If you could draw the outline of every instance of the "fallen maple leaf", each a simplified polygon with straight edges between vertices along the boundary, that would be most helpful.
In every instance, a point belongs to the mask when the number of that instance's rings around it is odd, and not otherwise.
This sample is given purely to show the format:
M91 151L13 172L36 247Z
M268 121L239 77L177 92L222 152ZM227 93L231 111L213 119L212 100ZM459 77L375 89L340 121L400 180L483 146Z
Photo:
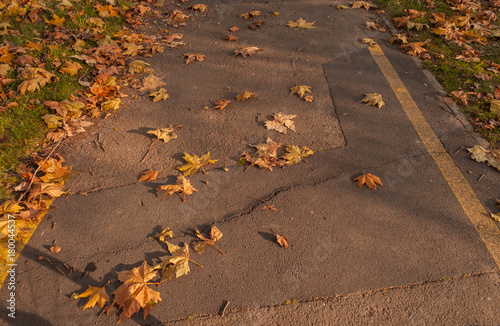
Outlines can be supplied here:
M197 4L195 5L191 5L189 8L193 10L197 10L203 13L204 12L207 10L208 10L208 6L204 4Z
M196 155L191 155L185 152L183 158L187 163L177 168L179 171L183 172L184 176L189 176L195 174L200 168L206 175L207 173L203 166L207 164L213 164L218 161L218 159L214 160L210 160L210 151L200 157Z
M365 8L363 9L369 10L371 8L377 8L377 6L371 4L371 3L364 1L355 1L354 3L353 1L352 8L354 9L361 8Z
M116 111L119 107L121 102L121 99L119 98L114 98L110 100L102 103L101 104L101 110L105 111L110 110Z
M164 229L159 233L151 237L148 237L149 239L154 238L158 238L160 241L165 242L165 238L167 237L171 239L174 235L172 231L171 231L169 227L168 227Z
M152 306L156 305L161 300L159 292L155 291L148 287L149 284L157 284L155 283L147 283L157 275L157 272L153 269L144 261L141 266L127 271L117 271L118 279L124 283L113 292L114 296L113 304L117 304L122 310L118 323L125 319L130 317L144 308L144 319L146 318Z
M369 44L370 46L377 45L377 42L370 38L364 38L360 41L365 44Z
M285 163L290 164L295 164L299 163L303 158L306 163L308 162L304 159L309 156L313 155L313 151L307 146L302 146L304 147L300 148L297 146L292 145L288 145L284 147L286 149L288 153L284 154L283 157L287 162Z
M383 185L379 177L376 176L369 173L368 174L364 174L354 179L353 181L357 181L359 189L360 188L361 188L364 183L368 188L377 190L376 189L376 184L383 186Z
M307 22L301 18L300 18L296 21L287 21L287 22L286 26L298 29L298 28L309 29L316 28L316 27L312 25L316 22Z
M49 196L54 198L59 197L65 193L62 189L64 185L63 183L50 183L34 182L31 189L29 194L29 198L31 198L39 196L43 194L45 194Z
M158 190L165 191L164 195L168 193L169 194L171 195L175 193L182 193L183 195L183 202L185 202L186 201L185 196L187 195L191 195L194 191L198 191L191 184L189 180L182 175L183 174L179 172L179 174L176 181L176 185L164 185L156 188L156 190Z
M230 107L231 100L222 99L220 100L215 102L214 105L214 109L221 110L225 108L229 105Z
M148 182L155 181L157 178L159 171L153 170L150 169L150 170L142 172L141 173L142 176L140 177L138 181L143 181Z
M294 93L298 94L301 99L305 94L306 92L308 93L312 93L311 88L311 86L301 85L300 85L290 88L291 92L290 95L294 94Z
M185 63L188 64L196 60L197 61L203 61L206 56L202 54L185 53L182 58L185 58Z
M389 41L390 44L392 44L395 42L397 42L401 44L407 44L408 42L408 36L407 34L403 34L399 33L400 34L393 34L393 36Z
M247 90L243 91L245 92L239 94L236 96L237 102L240 101L244 101L251 98L255 98L256 94L257 93L252 93Z
M100 307L104 307L105 304L109 301L109 297L106 292L105 288L110 282L109 280L108 282L105 286L101 287L97 287L89 286L87 290L86 290L82 293L74 296L75 300L77 298L85 298L90 297L88 302L84 305L83 310L94 307L97 303Z
M421 53L426 52L428 51L422 47L430 42L432 40L428 39L427 41L421 42L408 43L408 44L401 45L401 49L402 48L410 55L415 56L419 56Z
M245 19L253 18L261 15L261 12L259 11L251 11L244 13L239 16L242 17Z
M282 247L286 249L289 247L290 243L289 239L285 236L281 236L271 229L269 230L276 236L276 240L278 244Z
M365 94L365 98L362 100L360 101L366 103L366 105L377 106L380 108L385 105L385 104L381 95L377 93L367 93L369 94Z
M287 130L287 128L293 131L295 131L295 125L293 119L297 116L295 115L285 115L284 113L281 112L273 114L274 120L265 122L265 125L268 130L275 130L281 133L282 133L286 134Z
M153 130L148 131L147 133L156 136L157 140L163 140L167 144L170 140L178 138L177 137L177 135L173 133L174 129L171 125L166 128L157 128Z
M152 90L156 89L161 86L163 86L166 84L161 80L162 79L151 74L145 78L144 78L143 82L143 86L140 90L142 91L147 90Z
M257 149L255 155L251 155L247 152L242 153L241 156L244 164L245 160L251 164L245 171L247 171L251 166L256 165L261 168L268 169L272 171L272 167L281 166L286 164L285 160L277 158L277 151L282 145L282 143L274 142L268 136L266 143L263 143L255 145L248 145Z
M500 119L500 100L491 100L490 105L490 112L494 113L498 119L499 117Z
M151 91L149 94L150 97L153 97L153 102L157 102L161 100L165 100L169 98L170 96L166 89L162 88L161 88L157 91Z
M263 50L257 47L253 46L249 47L247 47L235 50L235 52L234 50L235 56L239 54L240 54L244 57L252 55L256 53L256 52L263 51Z
M130 74L140 73L144 72L146 66L150 66L150 64L142 60L137 60L130 62L128 65Z
M57 245L53 245L55 246L51 246L49 249L52 253L56 253L56 254L60 252L62 249L62 247Z
M225 255L225 253L220 250L215 243L217 241L222 237L222 233L216 226L212 226L210 233L210 238L207 238L201 234L201 233L196 227L195 230L195 234L200 240L195 243L193 247L193 248L197 253L201 254L204 250L207 245L211 245L223 255Z
M253 23L254 24L249 25L249 29L250 28L254 30L256 30L258 28L262 28L262 27L265 22L264 20L260 20Z
M83 68L79 63L70 61L66 61L65 63L59 71L63 73L66 73L72 76L76 75L78 71L78 70Z
M229 35L227 35L224 39L228 41L237 41L238 39L237 37L231 34Z
M203 266L195 262L189 258L189 248L186 242L182 248L178 246L165 241L167 243L168 249L172 256L165 256L160 258L161 262L152 268L154 270L161 269L162 277L161 282L171 279L175 277L179 277L187 274L190 270L189 265L189 260L202 268Z
M304 96L303 98L305 101L306 102L314 102L314 97L310 95L306 95L308 96Z
M239 31L239 27L235 26L234 26L230 28L229 27L229 31L234 32Z
M59 17L55 14L53 14L53 18L50 20L45 19L46 23L54 25L60 27L62 27L65 21L65 18L63 17Z
M481 146L477 145L476 145L471 148L468 148L468 151L472 154L470 158L478 162L486 162L488 166L494 167L495 168L500 171L500 150L493 151L487 150Z

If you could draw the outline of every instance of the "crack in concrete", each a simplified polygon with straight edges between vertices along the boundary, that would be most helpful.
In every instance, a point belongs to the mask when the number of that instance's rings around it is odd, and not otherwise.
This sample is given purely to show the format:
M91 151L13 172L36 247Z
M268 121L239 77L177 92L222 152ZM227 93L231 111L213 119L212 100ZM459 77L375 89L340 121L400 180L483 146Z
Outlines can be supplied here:
M439 279L427 280L395 286L388 287L371 290L362 291L351 293L343 293L326 297L314 297L310 299L300 300L293 304L303 304L320 301L327 301L335 299L375 294L380 292L384 293L387 291L391 291L415 288L429 284L443 284L447 282L451 282L456 280L475 277L479 277L491 274L500 274L500 270L491 270L489 271L485 271L467 274L456 275L449 277L444 277ZM280 303L240 309L229 310L225 315L233 314L261 309L280 307L285 305L289 305L289 303L282 302ZM189 319L205 319L221 315L218 313L210 313L212 314L189 315ZM179 318L177 319L173 319L153 324L148 324L148 326L155 326L184 321L187 319L185 318Z
M257 200L250 204L244 209L238 210L240 212L228 214L224 217L209 224L209 226L226 224L237 218L252 214L257 208L268 203L268 202L282 193L295 190L315 187L324 183L338 178L343 175L355 173L359 171L350 170L332 175L325 178L307 183L300 183L282 187L275 190L269 195L261 199L264 201ZM105 256L111 254L116 255L120 253L140 248L151 240L146 240L144 241L129 247L105 252L98 252ZM401 156L377 166L368 167L367 169L377 169L386 166L403 159L409 159L419 157L429 153L426 152L414 155L405 155ZM68 261L73 260L85 260L86 257L75 257L77 256L68 258ZM185 231L183 234L175 236L171 239L177 239L190 234ZM103 258L96 260L96 263L105 259L103 256ZM88 257L96 255L94 254L87 256Z

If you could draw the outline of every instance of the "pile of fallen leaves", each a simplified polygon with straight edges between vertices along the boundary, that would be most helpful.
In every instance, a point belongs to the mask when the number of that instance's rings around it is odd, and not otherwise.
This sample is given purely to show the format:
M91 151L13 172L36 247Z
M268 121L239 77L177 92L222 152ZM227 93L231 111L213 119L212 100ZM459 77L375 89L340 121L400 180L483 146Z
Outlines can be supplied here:
M2 42L0 46L0 113L9 114L9 110L23 103L28 103L30 107L45 106L49 112L42 117L49 131L43 144L52 152L45 158L34 156L32 165L24 164L17 167L21 180L12 190L16 193L16 201L7 201L1 207L0 230L0 258L5 262L14 262L30 234L49 209L53 199L64 195L64 182L70 177L71 168L64 166L64 159L58 154L51 155L58 145L67 138L83 131L93 123L89 120L118 110L125 95L122 91L123 86L142 92L149 92L154 101L168 98L164 89L155 90L164 85L143 60L133 60L136 55L148 56L164 51L164 47L176 47L183 44L181 34L170 34L152 37L135 32L135 28L142 24L142 18L160 16L159 12L143 2L115 1L76 1L66 0L49 5L42 1L28 1L20 2L13 0L0 3L0 22ZM8 239L16 240L16 255L9 255ZM13 217L17 226L13 234L9 226ZM59 91L65 87L70 89L65 93ZM129 24L129 28L124 28L123 21Z

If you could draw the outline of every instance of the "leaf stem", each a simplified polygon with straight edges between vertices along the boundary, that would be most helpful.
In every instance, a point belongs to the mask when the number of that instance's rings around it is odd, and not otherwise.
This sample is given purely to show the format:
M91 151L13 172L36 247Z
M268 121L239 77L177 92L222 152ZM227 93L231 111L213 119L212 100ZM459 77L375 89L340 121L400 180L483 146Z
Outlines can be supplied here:
M188 260L202 268L203 268L205 267L201 265L191 259L188 258Z
M225 253L221 251L215 243L213 245L215 248L216 249L223 255L225 255Z

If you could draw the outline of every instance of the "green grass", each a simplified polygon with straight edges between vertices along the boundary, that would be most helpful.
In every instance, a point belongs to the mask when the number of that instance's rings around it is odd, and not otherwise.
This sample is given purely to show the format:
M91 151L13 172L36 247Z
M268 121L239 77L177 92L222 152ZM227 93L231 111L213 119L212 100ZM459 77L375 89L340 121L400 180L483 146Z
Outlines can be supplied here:
M484 61L488 60L500 64L500 48L497 41L491 38L486 45L471 43L472 47L480 52L481 62L470 63L454 59L464 48L459 46L432 32L434 25L430 20L430 13L444 13L449 17L459 13L452 10L445 1L435 0L436 8L431 10L427 9L427 2L415 0L377 0L376 2L386 11L391 18L404 16L406 8L426 12L425 17L412 21L430 25L430 29L425 29L421 31L411 30L401 30L400 33L406 33L410 35L410 42L421 42L431 38L430 44L426 48L431 55L431 60L424 60L424 67L434 74L448 92L461 91L465 92L492 93L500 86L500 75L487 70L489 65ZM498 118L489 111L489 102L484 99L478 99L473 96L469 96L467 106L457 101L462 110L473 124L481 123L488 124L490 119ZM493 130L477 129L491 144L495 148L500 147L500 128L497 127ZM485 81L475 76L481 73L486 73L492 77L490 81ZM498 9L496 14L500 16ZM500 23L498 18L496 24Z
M12 198L12 194L9 189L20 181L18 177L18 168L21 161L31 156L41 148L48 129L42 119L45 114L52 113L42 102L47 101L59 101L66 100L83 88L78 82L79 77L92 73L92 68L81 63L83 67L76 76L70 76L59 72L60 67L53 67L54 62L64 63L70 56L78 53L72 49L72 44L67 40L56 46L49 47L45 44L41 51L29 51L27 54L39 59L45 64L44 68L57 76L58 80L46 85L33 93L18 94L17 87L23 80L17 80L17 74L13 69L9 74L8 78L14 79L14 82L0 90L4 94L0 98L0 105L6 109L0 109L0 204ZM8 30L18 30L19 34L0 36L0 43L4 41L10 42L15 46L23 46L29 41L35 43L43 41L43 36L49 31L54 31L54 26L46 23L44 19L52 19L53 13L62 18L67 11L57 7L60 2L56 1L43 1L43 5L54 11L44 10L39 13L40 20L34 23L15 17L6 17L0 18L0 22L8 22L11 26ZM87 18L100 16L94 6L96 2L107 6L106 0L95 0L93 1L70 1L75 6L69 10L77 15L72 20L67 17L64 25L69 33L78 34L78 29L92 27L87 24ZM122 29L124 24L123 18L120 16L103 19L106 24L102 34L111 36ZM97 45L92 41L88 39L86 47L92 47ZM131 2L116 1L130 6ZM19 6L25 6L22 1ZM8 105L14 102L18 105Z

